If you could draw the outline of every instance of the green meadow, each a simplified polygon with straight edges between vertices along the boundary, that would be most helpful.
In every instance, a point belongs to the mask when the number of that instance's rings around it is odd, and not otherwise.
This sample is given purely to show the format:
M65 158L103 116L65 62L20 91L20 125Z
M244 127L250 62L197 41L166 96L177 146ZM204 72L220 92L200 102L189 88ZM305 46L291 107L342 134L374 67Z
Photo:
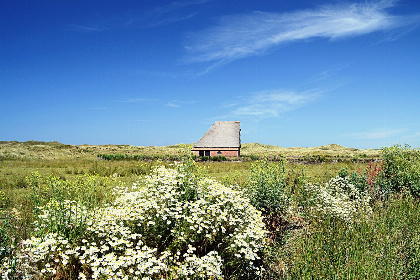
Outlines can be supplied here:
M332 145L310 148L285 148L254 143L242 144L241 159L193 158L190 153L191 145L185 144L161 147L144 147L124 145L64 145L58 142L0 142L0 266L4 279L146 279L303 279L420 279L420 153L418 149L398 145L377 150L361 150Z

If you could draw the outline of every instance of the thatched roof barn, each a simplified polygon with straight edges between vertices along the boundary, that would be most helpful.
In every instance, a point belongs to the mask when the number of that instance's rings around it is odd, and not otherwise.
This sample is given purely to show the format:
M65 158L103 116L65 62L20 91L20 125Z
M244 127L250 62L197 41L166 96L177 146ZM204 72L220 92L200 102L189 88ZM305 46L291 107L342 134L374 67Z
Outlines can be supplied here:
M240 156L241 141L240 136L240 121L226 121L224 122L215 122L210 128L194 146L193 145L192 151L195 155L200 156L221 156L223 155L229 157L236 156Z

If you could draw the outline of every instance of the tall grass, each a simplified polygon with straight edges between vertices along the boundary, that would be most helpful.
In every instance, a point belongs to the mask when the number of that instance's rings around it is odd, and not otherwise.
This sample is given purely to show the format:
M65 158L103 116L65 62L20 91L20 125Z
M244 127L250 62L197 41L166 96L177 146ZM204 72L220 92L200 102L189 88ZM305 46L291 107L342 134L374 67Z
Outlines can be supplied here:
M419 208L419 202L409 195L396 195L385 203L378 201L373 206L373 215L369 217L359 217L357 222L350 226L341 220L333 218L322 220L311 221L311 226L307 229L303 229L297 234L290 238L285 246L283 256L289 266L284 278L289 279L419 279L420 275L419 248L420 223Z

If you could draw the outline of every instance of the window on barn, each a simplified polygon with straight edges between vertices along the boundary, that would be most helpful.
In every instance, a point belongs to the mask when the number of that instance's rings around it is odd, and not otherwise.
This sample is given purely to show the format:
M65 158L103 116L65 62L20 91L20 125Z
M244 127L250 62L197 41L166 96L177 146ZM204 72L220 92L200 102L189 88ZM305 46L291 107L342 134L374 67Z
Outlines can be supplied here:
M204 156L204 151L199 151L199 156Z
M210 156L210 151L205 151L205 156Z
M220 151L218 151L217 154L220 155L223 153Z

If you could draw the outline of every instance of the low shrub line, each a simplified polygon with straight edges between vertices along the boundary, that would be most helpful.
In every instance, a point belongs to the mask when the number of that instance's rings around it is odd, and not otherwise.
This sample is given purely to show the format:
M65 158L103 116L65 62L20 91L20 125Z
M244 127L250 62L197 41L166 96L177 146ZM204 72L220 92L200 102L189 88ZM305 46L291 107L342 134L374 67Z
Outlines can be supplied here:
M226 161L256 161L265 158L271 161L281 161L285 159L290 163L303 163L307 164L326 163L365 163L373 161L374 162L380 161L382 159L375 157L367 157L366 155L356 156L325 155L290 156L286 157L281 155L275 156L245 155L241 155L240 157L212 156L202 156L190 155L191 159L198 162L202 162L211 161L215 162ZM146 155L110 154L98 154L96 158L112 161L157 161L157 160L170 162L177 161L182 161L185 157L185 155Z

